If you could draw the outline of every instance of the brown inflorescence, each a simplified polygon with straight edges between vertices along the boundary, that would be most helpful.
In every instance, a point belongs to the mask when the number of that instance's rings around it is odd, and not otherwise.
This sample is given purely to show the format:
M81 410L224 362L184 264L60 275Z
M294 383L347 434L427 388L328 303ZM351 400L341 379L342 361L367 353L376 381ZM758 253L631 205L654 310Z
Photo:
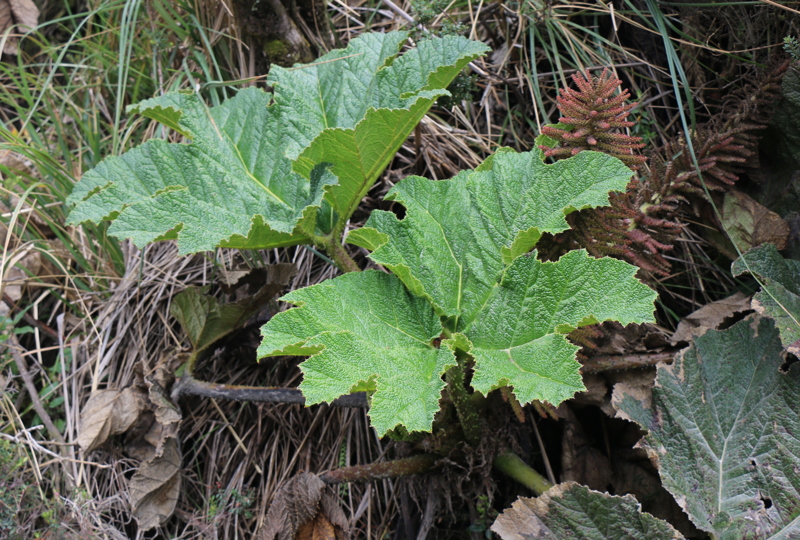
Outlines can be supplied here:
M624 193L610 193L610 206L577 211L566 217L572 229L555 237L539 249L549 258L556 258L567 250L582 247L595 256L613 256L627 261L654 275L668 276L671 266L663 253L672 249L672 244L683 228L678 219L679 211L691 197L706 198L706 191L724 191L736 182L744 168L753 162L758 141L757 130L762 129L769 118L769 106L779 98L780 81L788 66L788 61L772 70L756 84L745 88L741 95L733 96L723 109L726 113L699 127L691 138L697 164L685 139L680 138L666 145L653 157L648 176L632 179ZM598 78L588 73L572 77L579 89L562 90L558 100L562 126L544 126L541 132L559 142L554 148L539 146L548 158L565 159L585 150L601 151L619 158L633 171L638 171L648 158L634 154L634 150L642 147L641 139L610 130L630 127L635 123L625 120L636 103L625 103L630 94L626 91L617 93L621 81L604 70Z
M662 193L657 204L653 204L654 195L651 188L634 178L624 193L610 193L610 206L574 212L567 217L571 230L554 238L555 253L564 248L582 247L595 256L614 256L628 261L649 272L660 275L667 275L670 267L662 252L672 249L671 240L681 231L681 225L670 220L679 198ZM635 125L626 119L637 103L626 103L630 95L627 90L619 92L620 81L605 68L598 78L586 73L571 77L579 89L563 89L558 98L558 105L562 115L559 126L544 126L541 132L559 142L555 147L539 146L547 158L565 159L585 150L599 151L617 157L633 171L639 170L647 158L634 152L644 146L640 138L616 131Z
M631 127L635 123L625 120L636 103L625 103L630 96L627 89L614 96L622 82L605 69L599 77L593 77L587 72L583 74L575 74L571 77L579 89L562 89L557 99L559 109L562 115L558 122L572 127L543 126L542 133L558 141L560 146L552 148L541 146L545 156L560 159L572 156L583 150L594 150L608 154L620 159L633 170L637 170L646 160L645 156L637 155L633 151L644 147L641 138L611 131Z

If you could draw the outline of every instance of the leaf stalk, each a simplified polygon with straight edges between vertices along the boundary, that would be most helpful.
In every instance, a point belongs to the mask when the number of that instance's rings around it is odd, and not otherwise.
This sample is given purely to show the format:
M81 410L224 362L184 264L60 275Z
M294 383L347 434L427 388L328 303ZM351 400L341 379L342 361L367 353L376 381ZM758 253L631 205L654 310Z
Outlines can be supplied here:
M347 482L365 482L388 478L395 478L408 475L426 473L435 465L439 457L433 454L423 454L392 461L341 468L320 475L320 479L327 484L333 484Z
M493 459L493 467L499 471L526 486L538 496L554 486L547 479L526 463L515 453L507 450L506 452L499 454Z
M264 387L219 384L198 380L185 372L179 383L172 390L171 397L174 403L183 395L194 395L229 400L280 403L305 405L306 401L300 390L292 388ZM368 405L365 391L342 396L329 404L333 406L366 408Z
M459 358L459 365L453 367L447 371L446 376L448 390L451 399L455 407L465 438L470 445L475 446L479 444L482 438L484 430L477 404L473 401L473 397L467 390L465 383L463 362Z

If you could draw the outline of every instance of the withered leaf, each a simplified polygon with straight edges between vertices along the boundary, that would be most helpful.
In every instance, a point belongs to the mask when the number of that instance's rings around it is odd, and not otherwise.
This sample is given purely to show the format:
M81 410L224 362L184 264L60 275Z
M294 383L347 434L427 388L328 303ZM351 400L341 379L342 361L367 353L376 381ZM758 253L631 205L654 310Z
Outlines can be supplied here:
M313 519L300 526L295 537L296 540L337 540L335 527L324 513L318 512Z
M280 293L289 282L296 271L294 265L283 263L267 267L266 282L256 292L238 301L225 304L221 304L218 299L206 295L208 287L187 289L174 297L170 310L171 315L177 319L188 336L196 355L219 340L240 328L268 302Z
M767 242L775 244L780 251L786 247L790 231L788 223L776 213L763 206L747 195L736 190L730 190L725 193L722 211L722 222L731 239L742 252Z
M559 540L565 538L573 538L577 540L616 540L623 538L634 540L653 540L683 539L682 535L667 523L641 511L640 506L632 496L618 497L594 491L573 482L567 482L555 486L537 498L520 498L496 520L491 529L504 540Z
M129 432L126 438L125 445L126 453L131 457L144 461L148 461L161 454L164 444L170 439L177 438L182 417L180 410L169 398L166 391L159 380L167 384L171 384L173 378L171 373L163 372L157 367L154 375L144 376L140 374L137 377L137 387L147 389L146 398L146 410ZM170 365L173 359L165 359L159 365Z
M129 490L132 506L132 511L138 522L139 526L142 530L149 530L162 524L170 517L174 510L179 496L181 485L181 455L178 440L174 438L169 438L164 442L161 453L141 465L138 471L131 479L129 486Z
M166 391L154 378L146 377L145 381L149 389L148 396L152 405L155 415L157 421L165 426L172 424L178 424L182 418L180 410L170 399Z
M277 492L258 536L257 540L343 540L347 538L349 526L346 517L332 496L326 492L326 486L316 475L309 473L300 473L286 482Z
M750 310L750 297L738 292L729 297L707 304L684 318L680 322L670 341L674 344L681 342L688 342L694 337L702 335L710 329L719 329L722 324L736 315Z
M143 392L135 387L129 387L123 390L109 389L97 391L92 394L81 412L80 419L80 427L77 440L83 451L87 453L97 448L106 442L110 437L127 431L134 423L142 411L143 407Z
M20 34L30 32L38 23L39 13L38 9L32 0L0 0L0 32L5 33L10 30L10 34L5 41L3 48L3 53L8 54L16 54L18 50L17 45Z
M652 390L655 379L655 371L650 370L644 371L629 370L617 378L616 382L613 387L611 402L616 412L616 417L631 421L633 420L620 409L620 403L628 396L638 401L642 406L648 409L652 407Z

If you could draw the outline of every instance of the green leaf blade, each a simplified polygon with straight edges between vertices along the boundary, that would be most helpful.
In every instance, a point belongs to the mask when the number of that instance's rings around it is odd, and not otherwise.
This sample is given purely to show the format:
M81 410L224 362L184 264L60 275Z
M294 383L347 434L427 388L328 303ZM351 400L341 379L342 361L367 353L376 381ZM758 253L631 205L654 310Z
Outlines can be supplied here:
M415 294L424 295L430 299L439 314L450 317L459 315L462 309L461 304L465 290L477 290L480 286L480 275L476 272L469 273L465 271L466 260L472 256L477 263L481 253L470 252L470 248L489 242L488 238L473 239L474 234L484 233L479 227L476 231L462 226L462 222L453 215L459 212L471 213L469 193L463 188L468 176L463 173L452 179L436 182L420 177L408 177L390 191L386 198L400 202L406 208L407 219L400 221L390 212L374 211L365 225L369 228L379 231L388 241L373 252L370 258L390 269L402 279ZM494 264L489 260L490 270L484 274L484 281L492 279L500 269L499 262ZM474 283L464 281L475 275ZM352 239L359 241L356 234Z
M126 112L131 113L138 113L148 118L155 120L169 128L174 130L180 133L186 137L191 137L189 132L181 122L184 110L191 107L191 104L186 102L191 100L191 94L184 92L175 92L149 99L127 107Z
M224 104L209 111L195 95L172 96L185 107L180 117L180 126L192 139L192 144L170 144L160 140L152 140L120 156L106 159L98 167L86 173L69 198L76 206L69 219L72 223L88 220L99 221L117 212L110 234L130 238L139 246L160 239L177 237L181 253L209 250L223 243L236 244L236 238L245 239L249 236L268 238L272 243L287 245L305 242L305 238L292 238L293 225L301 216L298 209L321 202L322 192L310 194L307 181L292 171L289 160L273 159L279 150L270 135L280 131L268 114L269 95L257 89L246 89ZM262 124L262 134L247 133L251 124ZM251 137L237 145L240 136ZM330 173L327 181L336 181ZM165 98L150 101L162 103Z
M482 43L451 35L419 41L417 47L400 57L387 69L378 74L380 87L392 88L392 92L382 92L381 101L376 108L383 107L395 108L394 99L412 99L416 93L446 88L458 74L471 61L488 53L490 48Z
M303 174L314 165L325 162L334 163L333 171L339 179L338 183L329 187L326 199L341 216L350 216L410 133L439 97L447 94L446 87L470 61L486 53L489 49L483 44L454 36L421 41L415 49L410 50L376 73L374 81L368 83L362 79L357 85L348 85L348 92L356 96L358 114L350 113L347 121L336 124L327 123L325 127L342 126L337 129L327 129L302 152L294 169Z
M370 109L354 129L332 129L323 131L300 156L295 166L295 171L305 175L310 168L320 163L334 163L332 171L338 178L338 183L329 187L326 199L340 215L349 216L391 160L408 135L427 112L439 95L443 95L444 91L428 93L431 97L420 97L407 109Z
M471 343L476 365L472 386L485 393L501 386L513 385L518 399L524 403L537 399L557 404L583 389L574 347L558 335L577 327L611 319L626 323L652 321L656 293L635 279L636 268L619 260L590 258L584 251L571 252L555 263L542 263L525 254L544 232L558 232L568 227L564 216L577 208L608 203L608 188L624 189L631 173L620 161L593 152L551 165L543 164L541 151L520 154L502 151L475 171L461 173L449 180L435 182L419 177L406 178L391 190L386 198L400 202L406 209L403 221L388 212L373 211L363 232L354 232L347 241L374 250L370 257L396 274L412 293L429 300L450 331L462 333Z
M476 364L472 385L482 393L511 384L522 403L538 399L557 404L583 389L575 354L577 348L562 335L576 327L609 319L627 323L653 320L655 292L635 279L636 268L618 260L590 258L584 251L569 253L553 264L523 254L521 244L537 241L541 232L566 229L565 215L576 208L608 202L608 188L624 189L631 173L620 161L602 156L577 157L554 166L543 164L541 152L522 154L505 151L496 154L475 171L466 171L449 180L435 182L415 176L398 183L386 198L402 203L406 211L402 221L389 212L373 211L364 229L352 233L347 241L374 250L370 258L392 270L393 277L373 271L349 275L288 295L285 300L300 306L275 317L264 328L259 357L281 354L315 355L301 365L306 377L301 388L311 401L330 400L353 390L374 391L371 415L381 433L401 423L411 430L430 429L433 411L437 410L444 369L455 364L455 350L472 355ZM585 172L587 165L598 170Z
M800 354L800 262L783 258L773 244L764 244L746 252L742 257L733 263L731 270L735 276L748 272L757 275L763 283L764 288L753 297L753 308L759 312L774 319L784 345L788 351L796 355Z
M579 371L581 365L574 359L578 348L570 343L562 335L550 334L522 344L504 349L482 347L476 344L470 352L474 356L476 365L471 385L477 390L485 394L497 388L505 386L513 386L516 398L523 404L536 400L557 404L573 397L575 393L585 390Z
M621 497L593 491L572 481L555 486L537 498L520 498L496 520L491 529L504 540L559 540L563 538L579 540L683 540L683 536L668 523L641 511L641 506L631 494Z
M334 216L330 208L320 208L327 189L340 223L345 221L407 136L438 96L446 93L446 72L454 76L468 61L486 51L485 45L458 38L459 49L430 57L432 62L421 62L430 46L412 50L395 59L408 35L398 32L382 34L367 34L353 40L346 49L333 51L312 64L291 69L275 68L270 74L274 95L249 87L219 106L208 108L195 93L174 93L147 100L129 109L167 125L192 141L183 145L152 141L121 156L107 158L78 183L68 201L73 207L68 223L114 220L110 233L131 239L139 246L156 240L177 239L180 253L210 250L220 246L253 249L312 243L316 237L331 233ZM348 156L339 153L325 154L319 145L329 146L329 134L314 147L315 138L332 130L345 146L356 144L356 152L336 170L346 182L338 192L331 187L340 182L329 166ZM301 174L294 170L292 162L308 147L316 148L297 167ZM395 65L413 71L398 84Z
M341 395L367 387L375 390L370 411L373 426L382 434L400 424L413 431L429 431L444 383L441 376L448 366L455 364L455 357L451 351L434 347L433 340L443 332L439 319L427 302L408 293L398 279L390 275L374 271L347 274L314 286L289 293L284 300L299 306L277 315L262 328L263 341L258 351L258 358L283 354L315 355L301 365L305 377L301 387L310 404L333 400Z
M653 321L653 304L657 293L634 278L637 269L629 264L610 258L594 259L583 250L568 252L559 261L541 263L532 255L517 258L506 270L501 281L491 294L471 325L463 331L472 342L476 365L473 386L484 394L500 386L513 385L518 400L523 404L537 399L557 404L584 389L575 355L578 348L561 336L580 326L614 319L622 323Z
M187 335L193 349L192 353L196 355L202 352L219 340L239 329L269 301L275 297L288 283L295 273L295 267L287 262L266 267L266 283L254 293L234 302L221 304L217 298L206 295L208 287L197 288L191 287L174 296L170 305L170 314L176 318Z
M437 182L415 177L404 180L389 192L387 199L398 201L406 207L407 217L401 221L384 212L374 212L365 225L389 236L391 240L374 251L370 258L396 272L401 268L414 279L402 278L415 293L429 296L439 312L449 317L460 318L455 331L472 321L498 280L504 263L509 263L512 256L527 252L544 232L556 233L568 229L564 216L575 209L608 204L608 189L624 190L630 177L630 170L617 160L601 154L586 151L573 158L550 165L543 163L541 151L520 154L505 152L494 155L490 166L462 173L451 179ZM357 234L353 239L356 244L360 241Z
M780 370L783 360L779 334L769 319L750 317L723 331L712 330L696 338L692 346L677 356L672 366L659 366L651 410L628 395L619 405L619 409L650 432L644 440L659 461L662 481L697 527L720 537L745 540L768 538L800 538L800 475L797 470L800 448L796 434L800 432L800 370L793 364L785 374Z
M541 262L536 259L535 254L518 258L507 268L500 283L495 287L473 323L466 331L473 343L502 347L514 346L555 332L566 334L578 327L613 319L625 325L634 322L655 322L653 306L657 293L634 278L638 268L621 261L609 258L595 259L584 250L570 251L556 262Z

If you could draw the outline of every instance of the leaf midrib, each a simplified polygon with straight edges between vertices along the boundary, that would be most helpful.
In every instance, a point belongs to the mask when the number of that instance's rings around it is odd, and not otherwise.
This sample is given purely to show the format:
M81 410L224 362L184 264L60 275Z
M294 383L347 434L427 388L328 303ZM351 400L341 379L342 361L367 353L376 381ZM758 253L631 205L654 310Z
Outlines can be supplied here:
M365 170L360 146L356 144L357 153L362 173L362 180L358 182L357 197L352 197L343 214L339 219L341 224L342 223L351 216L358 206L365 195L368 187L374 184L375 179L380 172L388 165L389 158L395 155L399 146L397 139L393 139L390 144L385 146L383 151L379 155L379 159L375 160L374 166ZM409 124L415 125L421 120L415 119L415 115L411 115L408 121L402 124L403 128L401 132L410 133ZM416 101L407 108L401 109L384 109L382 110L393 111L402 110L407 112L411 112L411 108L416 105L417 101L421 99L431 99L418 96ZM381 109L370 108L359 123L363 122L371 112L376 112ZM355 140L358 131L358 125L353 128L348 130ZM398 142L402 144L402 140Z
M201 100L200 101L207 117L218 137L223 144L227 141L228 146L232 148L245 174L248 178L276 201L291 211L295 210L287 203L279 197L263 183L258 181L249 169L237 145L224 129L222 130L218 127L208 106ZM220 164L224 168L224 164L215 158L214 161Z

